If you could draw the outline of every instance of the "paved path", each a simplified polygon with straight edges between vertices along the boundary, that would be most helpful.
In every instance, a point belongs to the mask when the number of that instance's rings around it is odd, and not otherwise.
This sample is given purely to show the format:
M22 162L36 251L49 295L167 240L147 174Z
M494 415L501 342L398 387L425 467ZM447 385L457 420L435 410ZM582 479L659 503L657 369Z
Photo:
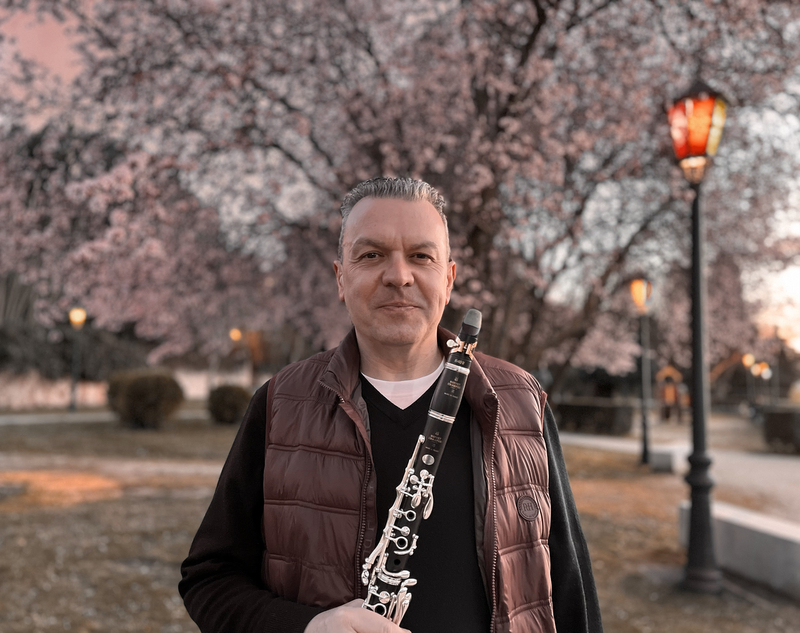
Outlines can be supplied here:
M87 411L64 411L33 413L10 413L0 414L0 426L45 424L64 423L86 423L101 422L105 423L114 421L115 419L113 412L106 410L89 410Z
M222 468L222 461L198 460L145 459L88 456L54 455L35 453L10 453L0 452L0 471L39 470L59 470L88 471L113 477L123 482L137 480L147 477L201 477L213 482L218 478Z
M69 411L64 410L32 413L22 412L6 413L0 414L0 426L71 423L109 423L118 421L115 415L112 411L105 409ZM184 419L191 420L208 418L208 411L204 409L192 408L181 408L173 415L178 419Z
M709 423L708 450L712 460L710 473L717 487L722 487L765 500L762 512L800 524L800 455L787 455L764 452L760 429L747 420L733 416L713 415ZM683 477L689 470L687 458L691 451L690 426L652 424L650 450L672 451L674 455L675 477ZM561 432L561 444L590 447L641 456L642 446L636 422L633 431L628 437L613 437Z

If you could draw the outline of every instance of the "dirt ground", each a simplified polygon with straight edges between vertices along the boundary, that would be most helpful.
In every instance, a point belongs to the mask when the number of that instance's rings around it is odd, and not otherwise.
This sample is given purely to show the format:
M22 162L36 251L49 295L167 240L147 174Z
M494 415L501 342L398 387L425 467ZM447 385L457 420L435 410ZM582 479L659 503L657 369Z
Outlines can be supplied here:
M161 431L129 431L112 424L72 424L1 427L0 437L0 633L67 631L84 632L134 631L171 633L198 631L185 612L176 590L180 564L209 502L220 465L235 435L235 429L215 427L201 420L168 423ZM687 486L674 476L648 472L630 456L565 446L573 489L591 551L606 633L779 633L800 632L800 605L736 578L725 578L723 593L711 596L688 593L679 588L686 555L677 543L677 505L688 496ZM735 490L716 497L757 508L759 499L738 498Z

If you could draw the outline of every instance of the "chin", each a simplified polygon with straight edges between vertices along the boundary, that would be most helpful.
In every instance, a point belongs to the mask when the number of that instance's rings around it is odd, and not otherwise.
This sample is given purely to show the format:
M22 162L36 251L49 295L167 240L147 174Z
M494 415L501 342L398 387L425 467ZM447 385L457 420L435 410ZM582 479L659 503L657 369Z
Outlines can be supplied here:
M363 330L366 333L373 339L385 345L392 346L406 346L415 344L426 338L429 335L428 328L401 322L379 324L371 321Z

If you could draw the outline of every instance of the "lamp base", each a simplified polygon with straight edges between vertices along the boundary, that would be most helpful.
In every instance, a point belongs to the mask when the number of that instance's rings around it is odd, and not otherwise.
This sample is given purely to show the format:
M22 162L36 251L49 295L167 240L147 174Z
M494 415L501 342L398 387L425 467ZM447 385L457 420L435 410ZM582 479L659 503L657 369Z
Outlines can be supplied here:
M722 574L718 569L698 568L687 568L681 587L685 590L697 593L714 594L722 592Z

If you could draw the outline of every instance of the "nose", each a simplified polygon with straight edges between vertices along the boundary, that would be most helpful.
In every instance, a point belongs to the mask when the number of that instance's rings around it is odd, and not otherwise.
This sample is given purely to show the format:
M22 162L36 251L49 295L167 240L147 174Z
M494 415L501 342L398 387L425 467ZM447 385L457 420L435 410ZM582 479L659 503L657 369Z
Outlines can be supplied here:
M383 272L383 285L399 287L408 286L414 284L414 278L409 263L403 255L398 254L394 254L387 259L386 267Z

